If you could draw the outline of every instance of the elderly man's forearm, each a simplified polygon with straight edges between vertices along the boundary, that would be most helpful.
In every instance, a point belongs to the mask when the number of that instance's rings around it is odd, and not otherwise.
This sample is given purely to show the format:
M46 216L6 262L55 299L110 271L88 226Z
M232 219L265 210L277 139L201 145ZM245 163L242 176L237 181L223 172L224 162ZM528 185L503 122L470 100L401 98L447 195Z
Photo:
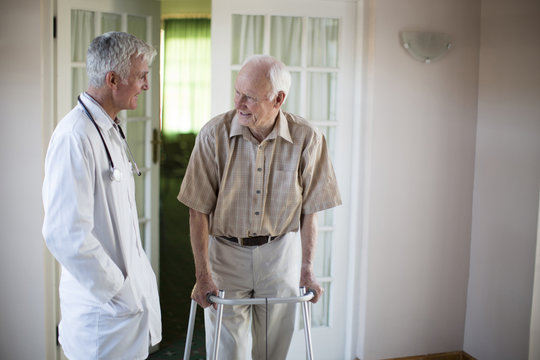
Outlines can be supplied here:
M190 224L191 244L194 257L196 276L197 279L205 279L210 276L210 270L208 256L208 215L197 211L193 209L190 209Z

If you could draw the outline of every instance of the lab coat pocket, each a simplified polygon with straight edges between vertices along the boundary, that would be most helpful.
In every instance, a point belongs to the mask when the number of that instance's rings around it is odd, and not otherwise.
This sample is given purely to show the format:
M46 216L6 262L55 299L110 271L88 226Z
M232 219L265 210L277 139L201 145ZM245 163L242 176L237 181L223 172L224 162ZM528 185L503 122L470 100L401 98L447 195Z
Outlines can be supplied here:
M141 312L142 312L142 307L140 304L133 291L129 275L124 281L124 283L117 294L108 302L104 306L104 310L114 316L118 317L123 316L127 316Z

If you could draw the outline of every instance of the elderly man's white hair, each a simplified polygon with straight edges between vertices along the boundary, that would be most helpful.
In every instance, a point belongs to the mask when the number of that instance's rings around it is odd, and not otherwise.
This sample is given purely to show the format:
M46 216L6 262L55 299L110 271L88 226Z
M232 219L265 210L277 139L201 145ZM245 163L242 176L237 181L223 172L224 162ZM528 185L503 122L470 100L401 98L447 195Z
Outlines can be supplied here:
M280 91L284 92L285 98L289 92L291 81L291 75L282 62L269 55L252 55L245 60L242 66L244 66L249 63L253 63L259 65L265 65L269 69L267 75L270 81L272 91L266 96L270 99L273 99L278 93Z

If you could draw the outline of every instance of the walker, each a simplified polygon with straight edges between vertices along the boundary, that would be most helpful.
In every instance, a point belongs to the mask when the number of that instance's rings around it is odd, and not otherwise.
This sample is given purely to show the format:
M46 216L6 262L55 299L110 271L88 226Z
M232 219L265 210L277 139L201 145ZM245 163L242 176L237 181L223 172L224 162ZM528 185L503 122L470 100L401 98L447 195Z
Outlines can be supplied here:
M304 330L307 356L308 360L313 360L312 348L311 331L310 311L308 302L315 296L311 290L306 292L305 287L300 287L300 296L292 297L266 298L224 299L225 293L223 290L219 290L218 296L210 295L208 297L209 302L217 304L217 311L216 324L214 336L213 353L212 360L217 360L219 353L219 345L222 322L223 308L224 305L256 305L288 303L302 303L302 309L304 324ZM191 300L191 305L184 355L184 360L189 360L191 348L196 312L198 304L195 300Z

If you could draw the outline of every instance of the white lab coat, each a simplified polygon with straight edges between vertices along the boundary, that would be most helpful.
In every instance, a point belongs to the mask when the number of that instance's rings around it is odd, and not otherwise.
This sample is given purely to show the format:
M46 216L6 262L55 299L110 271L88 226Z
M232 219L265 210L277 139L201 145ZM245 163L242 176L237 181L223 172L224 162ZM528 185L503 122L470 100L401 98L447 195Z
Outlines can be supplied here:
M45 164L45 178L43 188L43 198L45 213L43 233L48 248L62 266L62 271L59 289L61 308L60 341L67 357L71 359L146 359L149 345L156 345L161 339L161 317L156 279L148 259L141 245L134 191L133 174L120 137L111 119L100 106L87 95L82 93L81 98L99 126L115 165L121 172L121 181L113 181L110 177L110 167L103 143L95 127L79 103L58 125L50 141Z

